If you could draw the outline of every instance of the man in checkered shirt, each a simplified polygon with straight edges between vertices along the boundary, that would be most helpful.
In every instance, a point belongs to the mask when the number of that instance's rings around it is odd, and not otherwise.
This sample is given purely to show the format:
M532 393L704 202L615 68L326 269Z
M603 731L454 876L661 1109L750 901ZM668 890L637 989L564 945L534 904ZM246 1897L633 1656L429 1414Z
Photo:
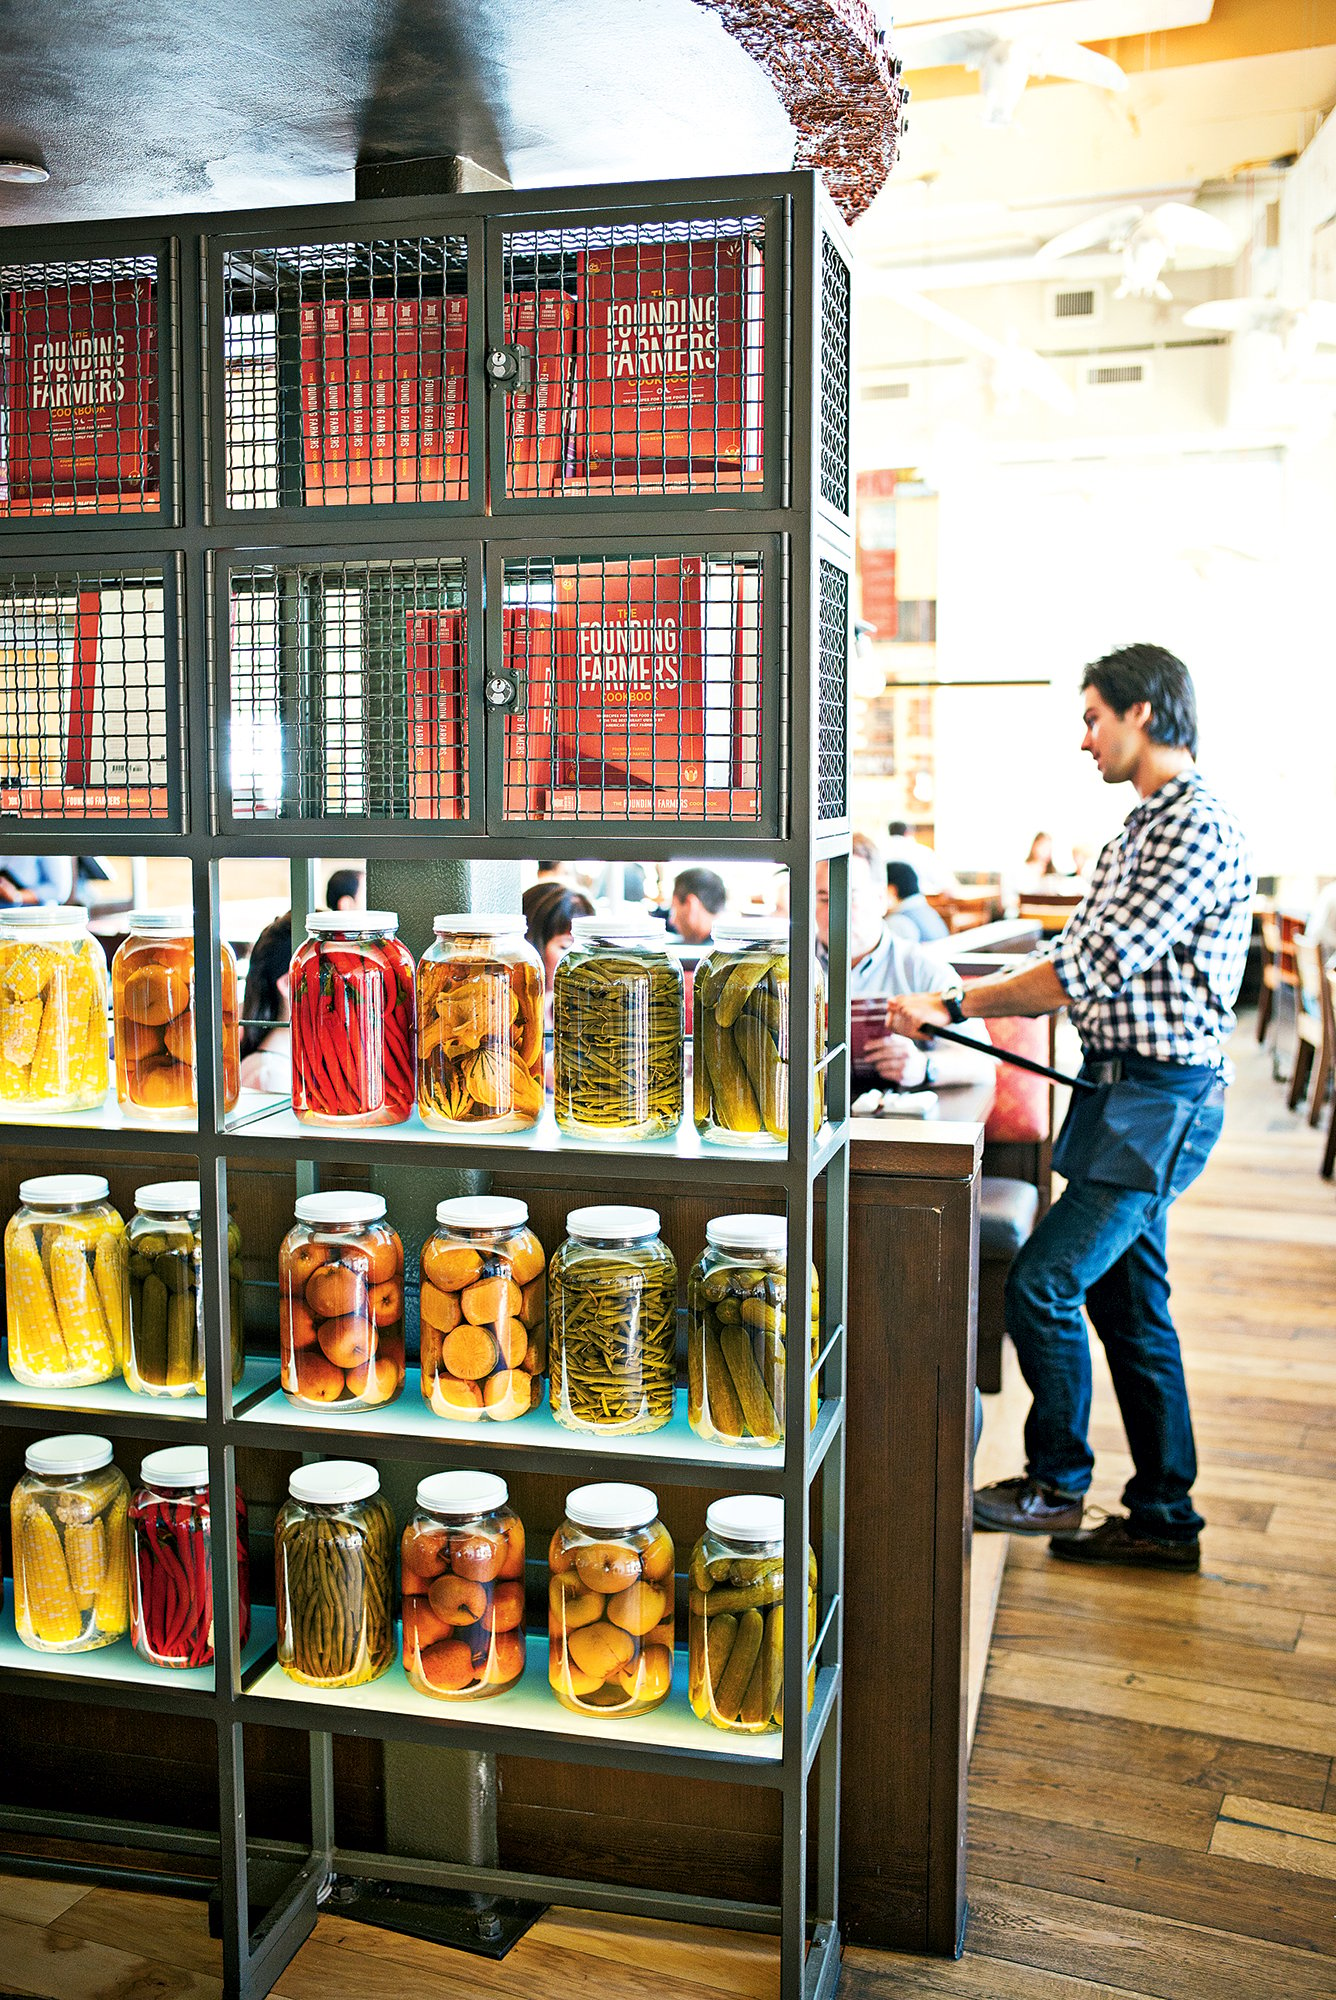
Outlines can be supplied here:
M1006 1317L1034 1401L1025 1428L1026 1472L975 1493L975 1527L1051 1535L1051 1552L1070 1560L1186 1570L1198 1569L1201 1518L1191 1501L1197 1459L1178 1339L1169 1311L1165 1221L1172 1201L1199 1175L1219 1133L1230 1070L1225 1051L1250 936L1253 875L1242 832L1196 770L1197 727L1194 689L1184 665L1161 647L1133 644L1092 663L1084 675L1084 741L1106 784L1132 783L1140 797L1122 832L1101 854L1089 893L1054 943L1015 974L978 982L959 994L908 994L889 1005L888 1028L910 1036L972 1016L1042 1015L1067 1006L1083 1043L1082 1079L1054 1150L1054 1167L1068 1183L1013 1263L1007 1284ZM1083 1504L1094 1463L1088 1440L1092 1369L1082 1306L1103 1343L1136 1471L1121 1496L1128 1512L1082 1530Z

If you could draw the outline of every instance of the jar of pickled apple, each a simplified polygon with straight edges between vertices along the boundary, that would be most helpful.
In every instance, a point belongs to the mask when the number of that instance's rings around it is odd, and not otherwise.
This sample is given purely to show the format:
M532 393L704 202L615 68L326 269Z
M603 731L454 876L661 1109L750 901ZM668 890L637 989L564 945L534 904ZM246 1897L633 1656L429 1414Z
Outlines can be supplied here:
M573 919L573 943L558 963L554 983L554 1100L556 1120L562 1131L576 1137L636 1139L664 1136L677 1130L683 1112L684 1028L682 971L668 951L665 926L645 919L614 914Z
M528 1224L528 1206L521 1200L500 1196L452 1197L437 1204L437 1229L421 1250L419 1303L421 1388L423 1399L440 1417L505 1420L523 1415L539 1403L546 1364L546 1260L541 1243Z
M296 1406L360 1409L382 1406L399 1395L404 1382L403 1253L399 1235L387 1224L384 1198L367 1193L331 1192L302 1196L295 1204L296 1222L283 1241L279 1256L280 1377L283 1390Z
M414 1107L415 971L412 956L397 937L398 917L391 912L320 912L307 916L308 937L293 957L290 973L294 1113L304 1122L356 1127L400 1123L408 1119Z
M41 1652L74 1654L112 1644L126 1632L129 1621L128 1574L128 1481L113 1464L111 1442L99 1436L65 1435L30 1444L25 1453L25 1472L11 1494L11 1515L16 1633L24 1645Z
M134 1393L174 1397L205 1393L204 1331L199 1181L153 1183L136 1191L136 1211L127 1230L130 1308L124 1366L125 1382ZM244 1365L241 1281L241 1239L237 1224L228 1218L229 1330L232 1381L240 1381Z
M118 1100L123 1107L152 1116L153 1122L194 1124L197 1104L194 1020L194 942L190 911L135 911L130 918L130 935L116 953L112 967L112 999ZM225 940L220 946L222 1007L221 1032L225 1109L234 1109L241 1091L236 959Z
M657 1706L667 1697L671 1682L674 1636L674 1550L671 1538L659 1519L654 1492L637 1485L608 1483L584 1486L567 1494L566 1517L553 1535L549 1550L549 1681L562 1705L580 1714L635 1716Z
M392 1511L379 1492L379 1476L373 1465L332 1459L300 1467L289 1476L289 1498L280 1511L273 1529L278 1661L292 1680L319 1687L351 1687L375 1680L387 1671L395 1651L392 1606L395 1527Z
M109 1198L108 1182L98 1175L39 1176L19 1183L20 1205L5 1227L4 1246L9 1365L15 1379L26 1386L74 1388L110 1380L122 1370L128 1315L127 1262L124 1222Z
M507 1482L494 1474L472 1471L445 1471L421 1479L416 1490L417 1510L401 1539L403 1666L415 1688L437 1698L462 1700L496 1695L518 1682L525 1669L525 1537L522 1522L508 1504Z
M101 944L89 934L87 911L69 905L57 907L9 907L0 914L0 1102L53 1111L88 1109L102 1105L109 1083L106 959Z
M780 1729L783 1718L783 1605L784 1601L783 1502L778 1496L742 1495L715 1500L706 1511L706 1530L692 1553L689 1596L689 1695L695 1715L725 1730L753 1734ZM817 1630L816 1559L808 1548L807 1647L810 1652ZM809 1676L808 1706L814 1697L815 1671Z
M693 993L693 1089L695 1124L703 1136L727 1141L770 1143L788 1140L789 1018L789 927L786 917L730 920L716 925L710 948L697 965ZM824 977L820 964L813 964L813 1012L814 1018L813 1129L818 1131L824 1117L826 1006Z
M148 1454L141 1463L140 1483L131 1500L130 1630L135 1649L153 1664L174 1670L206 1666L214 1658L210 1498L207 1448L199 1444L164 1448ZM235 1492L235 1549L238 1589L239 1637L244 1647L250 1633L250 1612L247 1509L240 1491Z
M706 1247L694 1265L688 1281L688 1415L693 1430L701 1437L726 1444L777 1445L784 1436L786 1329L786 1225L783 1216L731 1215L711 1219L706 1226ZM810 1423L816 1422L818 1391L815 1367L819 1346L819 1296L817 1274L811 1270L809 1287Z
M424 1124L440 1130L477 1129L505 1132L531 1128L540 1118L544 1103L543 1044L544 979L541 961L526 940L522 915L466 914L436 916L434 941L418 966L417 1104Z
M553 1257L549 1273L550 1405L555 1419L569 1429L591 1432L645 1433L661 1428L672 1418L676 1375L677 1268L673 1256L658 1234L659 1216L653 1209L602 1204L568 1213L566 1239Z

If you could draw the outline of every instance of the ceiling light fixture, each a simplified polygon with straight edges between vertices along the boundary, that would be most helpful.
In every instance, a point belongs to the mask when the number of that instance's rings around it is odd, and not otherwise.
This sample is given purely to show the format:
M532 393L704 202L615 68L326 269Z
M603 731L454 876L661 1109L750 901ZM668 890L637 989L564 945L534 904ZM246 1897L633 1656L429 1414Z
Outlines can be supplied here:
M0 158L0 182L33 185L45 183L51 178L45 166L32 159L12 158Z

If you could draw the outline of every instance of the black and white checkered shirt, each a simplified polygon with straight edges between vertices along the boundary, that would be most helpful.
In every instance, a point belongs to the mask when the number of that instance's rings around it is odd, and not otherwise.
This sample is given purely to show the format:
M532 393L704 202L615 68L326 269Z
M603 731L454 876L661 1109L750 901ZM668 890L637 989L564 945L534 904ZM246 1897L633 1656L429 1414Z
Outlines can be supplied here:
M1223 1046L1234 1026L1233 1006L1242 980L1250 934L1254 876L1241 828L1192 768L1167 783L1140 803L1099 857L1088 894L1046 952L1069 998L1069 1013L1087 1051L1134 1053L1157 1060L1228 1068Z

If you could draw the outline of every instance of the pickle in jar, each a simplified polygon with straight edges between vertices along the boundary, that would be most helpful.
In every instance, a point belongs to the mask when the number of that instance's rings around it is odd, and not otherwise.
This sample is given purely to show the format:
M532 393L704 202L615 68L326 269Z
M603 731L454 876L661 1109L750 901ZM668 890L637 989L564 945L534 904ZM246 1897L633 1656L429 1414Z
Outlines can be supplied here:
M790 966L785 920L748 919L717 925L709 952L697 968L693 1004L693 1096L695 1123L703 1135L733 1141L783 1142L787 1140L790 1043ZM813 1029L814 1033L813 1130L819 1130L824 1114L825 997L822 968L813 965Z

